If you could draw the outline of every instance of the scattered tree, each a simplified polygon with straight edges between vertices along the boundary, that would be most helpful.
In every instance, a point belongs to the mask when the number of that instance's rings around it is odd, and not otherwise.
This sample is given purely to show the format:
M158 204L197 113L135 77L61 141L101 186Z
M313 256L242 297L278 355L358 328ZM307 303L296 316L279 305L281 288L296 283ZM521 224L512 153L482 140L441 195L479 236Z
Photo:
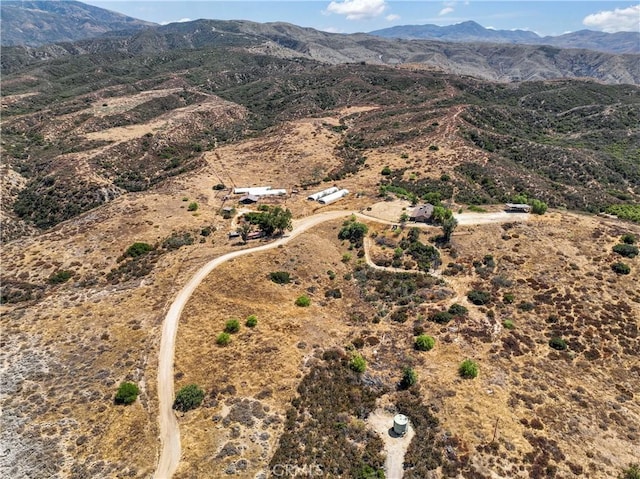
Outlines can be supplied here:
M251 212L244 215L245 219L250 223L258 226L261 231L267 236L271 236L275 234L282 234L286 230L292 230L292 212L288 209L284 209L280 206L270 207L265 204L263 210L258 212Z
M415 348L420 351L429 351L434 347L435 343L435 339L433 337L426 335L422 334L415 338Z
M196 408L202 403L205 395L203 390L195 384L190 384L179 390L176 396L173 407L175 409L184 412Z
M549 346L554 349L562 351L567 349L567 345L566 341L559 337L553 337L549 342Z
M301 307L306 307L310 306L311 302L311 300L308 296L304 295L300 295L295 301L295 305Z
M291 279L290 277L290 273L289 273L285 271L277 271L275 272L271 272L269 275L270 280L278 284L286 284L290 283Z
M467 294L467 298L475 305L482 305L486 304L490 301L491 297L489 292L478 290L472 290Z
M478 376L478 364L474 361L470 359L466 359L459 365L459 372L460 376L466 379L472 379Z
M382 169L381 174L381 175L386 176L388 176L392 174L392 171L390 167L388 166L386 166Z
M532 209L532 213L540 215L542 215L547 211L548 207L546 203L536 199L532 199L529 203Z
M73 272L68 270L59 270L51 274L48 279L48 283L53 285L57 284L61 284L66 282L73 276Z
M226 321L225 325L224 332L229 333L237 333L240 329L240 324L238 320L236 319L230 319Z
M456 303L454 303L449 307L448 311L451 315L456 316L463 316L467 314L468 313L468 309L464 306L460 304Z
M640 464L629 464L629 466L623 470L622 475L619 479L640 479Z
M128 257L135 258L146 254L154 249L152 245L142 242L135 242L127 248L124 255Z
M361 244L364 237L368 231L367 225L362 223L357 222L353 219L344 223L337 237L342 240L348 240L352 243L357 245Z
M612 270L616 273L622 275L626 275L630 273L631 269L629 265L625 263L621 262L617 262L612 265Z
M358 373L363 373L366 368L366 360L359 354L355 352L349 362L349 368Z
M443 233L443 238L444 243L449 243L452 235L454 231L458 225L458 221L452 217L446 219L441 222L441 226Z
M629 233L622 236L621 241L626 244L630 244L632 245L636 243L637 241L637 237L634 235Z
M441 324L445 324L452 320L453 316L450 312L446 311L442 311L431 314L429 317L429 320L436 323Z
M248 316L245 324L247 327L252 328L256 326L257 324L257 318L255 315L251 315L249 316Z
M618 244L613 247L613 251L618 254L625 257L632 258L638 255L639 251L638 247L634 245L630 244L622 243L623 244Z
M221 332L216 338L216 343L220 346L226 346L230 343L231 339L231 338L230 334L226 332Z
M116 404L121 404L128 405L133 403L137 398L140 392L138 387L136 384L129 382L122 382L119 386L115 396L114 400Z
M401 389L408 389L415 385L418 379L416 373L413 369L409 367L403 368L403 373L402 378L399 385Z
M248 237L252 230L252 226L251 224L247 222L243 222L237 227L236 231L240 236L244 244L246 244L248 239Z

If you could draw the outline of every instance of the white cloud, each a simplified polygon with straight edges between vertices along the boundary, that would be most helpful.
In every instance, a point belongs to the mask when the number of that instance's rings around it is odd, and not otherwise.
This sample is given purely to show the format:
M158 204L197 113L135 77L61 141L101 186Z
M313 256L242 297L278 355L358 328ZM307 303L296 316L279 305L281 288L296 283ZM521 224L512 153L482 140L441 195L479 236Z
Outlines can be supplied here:
M445 7L439 12L439 16L441 16L449 14L454 12L454 8L452 7Z
M336 0L330 2L326 10L329 13L333 13L341 15L345 15L348 20L358 20L374 18L384 13L388 7L386 0L351 0L335 1Z
M160 25L166 25L172 23L180 23L189 22L193 20L189 18L180 18L182 19L171 21L164 21L160 22Z
M329 33L341 33L341 31L339 28L330 26L328 27L319 28L321 29L319 30Z
M401 18L400 15L394 14L390 14L385 17L385 19L388 21L393 21L398 20Z
M638 31L640 28L640 4L626 8L617 8L613 10L603 11L589 15L583 19L583 25L590 27L609 33L613 33L621 31Z

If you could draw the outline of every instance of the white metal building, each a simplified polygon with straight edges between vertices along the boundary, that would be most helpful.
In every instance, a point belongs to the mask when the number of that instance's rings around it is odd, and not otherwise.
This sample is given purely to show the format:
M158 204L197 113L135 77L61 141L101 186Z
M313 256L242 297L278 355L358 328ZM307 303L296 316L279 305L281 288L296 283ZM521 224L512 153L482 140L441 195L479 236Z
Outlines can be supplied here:
M327 205L339 200L347 195L348 195L349 191L345 189L343 189L336 192L323 197L318 200L321 204Z
M263 194L264 190L265 191L271 190L271 186L262 186L260 187L248 187L234 188L234 194L239 194L258 195Z
M338 188L334 186L313 194L309 195L308 198L309 200L316 201L324 197L339 191L339 189Z
M269 189L261 192L255 193L253 193L257 196L283 196L287 194L287 193L286 189Z

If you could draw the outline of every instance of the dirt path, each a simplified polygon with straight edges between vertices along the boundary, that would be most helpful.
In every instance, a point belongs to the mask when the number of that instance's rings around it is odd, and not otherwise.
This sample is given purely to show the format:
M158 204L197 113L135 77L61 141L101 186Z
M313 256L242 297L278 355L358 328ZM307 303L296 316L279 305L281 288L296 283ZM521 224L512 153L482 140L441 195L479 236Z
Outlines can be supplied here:
M158 386L159 406L159 418L161 449L157 468L153 477L157 479L168 479L172 477L179 463L181 452L180 433L177 420L172 408L174 395L174 386L173 375L175 342L179 318L185 305L200 283L218 266L234 258L248 254L268 250L283 245L305 231L323 222L341 218L353 213L349 211L331 211L294 221L292 233L271 243L247 249L232 252L216 258L205 265L195 274L178 294L171 306L164 320L160 345L157 382Z
M385 477L388 479L402 479L404 470L403 466L405 454L415 434L415 432L409 423L405 436L397 436L393 431L393 422L394 414L381 409L376 409L367 419L367 423L379 434L383 441L386 455L385 466Z

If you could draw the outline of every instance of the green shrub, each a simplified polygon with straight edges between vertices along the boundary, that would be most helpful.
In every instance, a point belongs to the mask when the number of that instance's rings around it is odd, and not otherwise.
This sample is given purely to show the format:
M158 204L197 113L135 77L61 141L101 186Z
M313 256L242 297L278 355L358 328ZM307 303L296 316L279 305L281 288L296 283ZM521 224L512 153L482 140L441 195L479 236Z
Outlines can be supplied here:
M347 263L352 259L352 255L349 253L344 253L341 260L343 263Z
M506 304L512 304L515 300L515 295L512 293L505 293L503 296L503 302Z
M620 479L640 479L640 464L630 464L627 468L623 470L622 476L620 476Z
M271 272L269 275L270 280L278 284L286 284L290 283L291 279L289 273L284 271L278 271L274 272Z
M214 190L223 190L227 187L222 183L218 183L211 188Z
M439 149L440 148L436 145L433 145L433 144L429 146L429 150L432 151L438 151Z
M404 367L402 378L399 385L401 389L408 389L413 386L417 383L417 374L413 369L409 367Z
M125 252L125 256L135 258L143 255L153 250L153 246L147 243L141 242L135 242L127 248Z
M388 176L392 174L392 171L390 167L388 166L386 166L382 169L381 174L381 175L386 176Z
M304 295L300 295L295 301L295 305L301 307L306 307L310 306L311 302L311 300L308 296Z
M127 382L122 382L119 386L115 396L114 400L116 404L121 404L128 405L134 402L139 394L139 389L137 385L133 383Z
M467 314L468 313L468 309L464 306L457 303L454 303L449 307L448 311L451 315L456 316L463 316Z
M522 302L519 303L517 307L522 311L528 312L533 310L535 309L535 305L534 303L522 301Z
M546 212L548 208L547 204L539 200L535 199L534 199L530 201L530 204L532 209L532 213L540 215L542 215Z
M435 339L433 337L426 335L422 334L415 338L415 348L420 351L429 351L434 347L435 343Z
M48 283L53 285L65 283L67 281L73 276L73 272L68 270L59 270L52 274L48 279Z
M616 262L611 266L613 271L618 274L623 275L631 274L630 273L631 269L630 266L622 262Z
M352 357L349 362L349 365L350 369L351 369L357 373L362 373L365 371L366 367L366 360L359 354L355 353Z
M628 244L622 243L624 244L618 244L613 247L613 251L618 254L629 258L633 258L638 255L639 251L638 247L634 245Z
M637 242L637 238L635 235L631 234L626 234L622 236L621 241L625 244L630 244L632 245L636 243Z
M203 390L195 384L190 384L180 389L177 394L173 406L174 409L184 412L196 408L202 403L205 394Z
M478 364L474 361L470 359L466 359L460 364L459 368L459 372L460 376L466 379L472 379L478 376Z
M452 320L453 316L450 312L446 311L442 311L431 314L429 317L429 320L436 323L441 324L445 324Z
M486 304L490 301L491 297L489 292L478 290L472 290L467 294L467 298L475 305L482 305Z
M229 333L237 333L240 329L240 324L238 320L236 319L230 319L226 321L225 325L224 332Z
M257 317L254 315L250 315L247 319L245 325L248 327L252 328L256 326L257 324Z
M221 346L225 346L229 344L231 339L231 338L230 334L226 332L221 332L216 338L216 344L220 345Z
M549 346L554 349L559 350L565 350L567 349L567 345L566 341L559 337L553 337L549 342Z
M194 211L198 210L198 203L196 202L191 202L188 206L188 211Z
M330 280L334 280L336 276L336 273L333 271L328 269L327 274Z
M515 325L513 321L509 319L505 319L502 324L504 328L510 330L515 329Z

